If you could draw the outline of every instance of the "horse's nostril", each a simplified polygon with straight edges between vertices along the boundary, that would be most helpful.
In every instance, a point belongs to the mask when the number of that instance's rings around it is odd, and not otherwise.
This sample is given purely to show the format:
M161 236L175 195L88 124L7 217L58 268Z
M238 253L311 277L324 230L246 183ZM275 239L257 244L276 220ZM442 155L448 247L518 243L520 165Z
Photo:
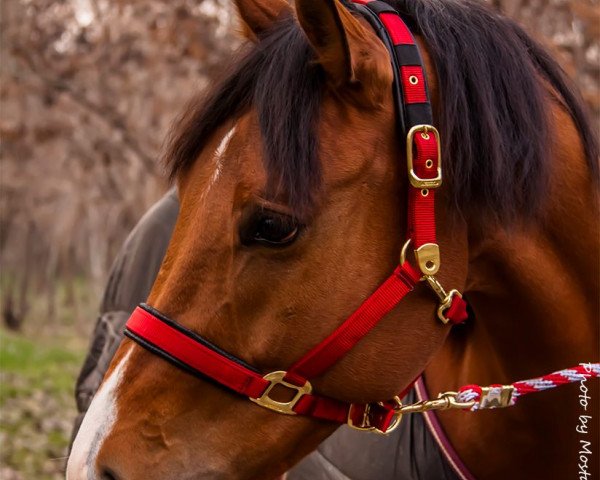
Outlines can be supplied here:
M111 470L107 468L103 468L102 471L101 476L101 480L119 480L119 477Z

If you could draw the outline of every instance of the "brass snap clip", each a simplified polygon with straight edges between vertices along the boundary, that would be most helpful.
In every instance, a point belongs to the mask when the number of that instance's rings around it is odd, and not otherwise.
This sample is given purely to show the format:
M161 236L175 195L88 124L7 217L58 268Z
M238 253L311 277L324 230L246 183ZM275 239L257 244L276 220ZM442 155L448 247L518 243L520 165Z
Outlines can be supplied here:
M450 290L447 294L446 292L438 280L432 275L425 275L424 279L425 279L430 287L437 295L440 301L437 311L438 318L446 325L450 320L445 315L445 313L451 306L455 296L462 298L462 294L458 290L454 289Z
M476 403L475 401L463 402L458 401L458 392L449 391L449 392L440 393L436 399L424 400L408 405L401 406L399 409L399 413L403 414L418 413L423 413L428 411L432 411L454 409L469 409Z

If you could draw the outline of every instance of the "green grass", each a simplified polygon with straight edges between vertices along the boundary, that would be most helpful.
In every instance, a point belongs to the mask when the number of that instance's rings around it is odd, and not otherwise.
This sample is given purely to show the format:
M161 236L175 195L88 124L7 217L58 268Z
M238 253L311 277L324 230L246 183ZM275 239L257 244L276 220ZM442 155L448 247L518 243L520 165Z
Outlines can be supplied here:
M58 366L70 365L74 362L82 360L82 351L77 351L65 350L64 346L52 345L42 345L30 339L25 338L19 335L0 330L0 366L3 371L17 373L30 374L45 368L51 364ZM58 343L59 339L53 340Z
M64 457L66 453L76 412L74 398L74 382L84 359L86 342L79 338L66 336L56 337L29 334L27 338L22 335L6 332L0 328L0 466L22 475L16 478L53 480L63 478Z
M83 350L74 350L58 344L61 340L55 339L48 344L49 340L41 340L37 342L17 335L0 330L0 370L3 374L14 375L21 378L28 389L34 389L38 388L49 389L58 394L68 391L72 393L76 371L81 366L84 354ZM0 407L1 409L7 397L13 396L20 391L18 386L3 383L0 387Z
M80 370L88 347L90 333L95 323L99 293L92 282L83 278L59 278L51 283L34 281L30 284L24 309L25 315L20 333L8 332L0 326L0 477L15 480L64 480L64 463L76 413L74 391L75 381ZM0 271L0 289L6 298L14 297L15 304L20 306L20 278L3 267Z

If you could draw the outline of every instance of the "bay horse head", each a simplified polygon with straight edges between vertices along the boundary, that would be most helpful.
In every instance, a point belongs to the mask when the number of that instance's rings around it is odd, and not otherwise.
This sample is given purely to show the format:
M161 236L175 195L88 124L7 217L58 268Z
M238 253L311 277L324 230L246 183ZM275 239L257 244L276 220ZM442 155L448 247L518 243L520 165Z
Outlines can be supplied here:
M406 230L406 156L398 139L397 115L392 90L394 76L388 51L365 20L350 13L339 0L297 0L294 11L285 0L236 0L251 46L204 101L192 105L173 133L166 162L178 187L181 207L175 231L148 303L186 328L263 373L284 370L322 341L377 288L397 265ZM298 415L278 415L205 379L195 378L127 338L121 345L81 427L68 465L68 479L181 479L186 478L269 479L282 474L335 430L338 425ZM525 70L510 100L521 106L495 114L486 94L480 94L481 122L468 133L456 126L464 113L459 95L443 99L451 104L442 109L435 66L446 84L455 80L430 59L424 43L420 42L427 66L429 90L452 150L448 190L441 190L436 220L444 261L439 277L443 284L464 288L468 280L468 224L455 205L473 202L472 212L485 207L501 216L521 207L532 208L546 178L544 168L539 169L535 182L526 175L540 165L546 132L544 96L527 53L520 53ZM420 374L447 337L449 329L435 318L436 304L428 287L422 283L328 372L310 381L315 392L340 401L365 403L394 398ZM518 169L505 160L516 150L523 160ZM493 121L511 125L511 132L498 131ZM530 148L520 148L519 135L529 136ZM487 164L476 163L477 154L493 159ZM284 400L289 393L283 388L272 394ZM524 121L520 132L511 124ZM528 127L528 115L538 124Z

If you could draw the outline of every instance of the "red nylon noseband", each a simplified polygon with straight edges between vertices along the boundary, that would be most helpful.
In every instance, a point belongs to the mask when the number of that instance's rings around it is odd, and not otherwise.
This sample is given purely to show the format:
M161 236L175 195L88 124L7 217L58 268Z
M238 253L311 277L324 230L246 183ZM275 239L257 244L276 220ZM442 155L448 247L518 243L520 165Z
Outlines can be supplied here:
M438 317L444 322L459 323L467 319L466 304L455 289L447 294L434 276L440 267L439 248L437 244L434 211L435 191L441 184L441 159L439 134L432 124L432 116L422 60L412 34L397 12L384 2L357 0L351 8L362 14L373 26L388 49L394 67L395 79L394 89L398 112L398 121L406 136L408 172L410 182L408 196L408 240L403 249L401 262L387 280L349 317L333 332L287 370L263 375L234 356L221 350L195 333L167 318L151 307L143 304L135 310L126 325L125 334L147 349L191 373L219 384L269 409L286 414L300 414L338 423L346 423L358 429L385 432L398 424L398 400L367 404L354 404L328 397L313 394L310 380L322 375L341 359L399 303L423 279L439 297ZM269 396L274 385L281 385L295 392L293 399L287 402L276 401ZM413 247L418 267L414 267L404 258L409 244Z
M269 378L270 373L264 376L237 358L219 349L201 337L169 319L150 307L143 304L136 308L126 325L125 334L149 350L191 373L211 380L262 405L280 412L306 415L343 424L350 418L355 417L355 424L360 425L364 416L364 410L369 407L370 425L385 432L394 416L394 404L355 405L335 399L312 394L312 388L308 380L319 376L341 358L392 309L410 292L420 279L420 273L407 263L398 268L354 313L323 342L313 349L286 372ZM306 389L301 395L285 405L270 399L267 391L270 386L279 383L294 389Z

